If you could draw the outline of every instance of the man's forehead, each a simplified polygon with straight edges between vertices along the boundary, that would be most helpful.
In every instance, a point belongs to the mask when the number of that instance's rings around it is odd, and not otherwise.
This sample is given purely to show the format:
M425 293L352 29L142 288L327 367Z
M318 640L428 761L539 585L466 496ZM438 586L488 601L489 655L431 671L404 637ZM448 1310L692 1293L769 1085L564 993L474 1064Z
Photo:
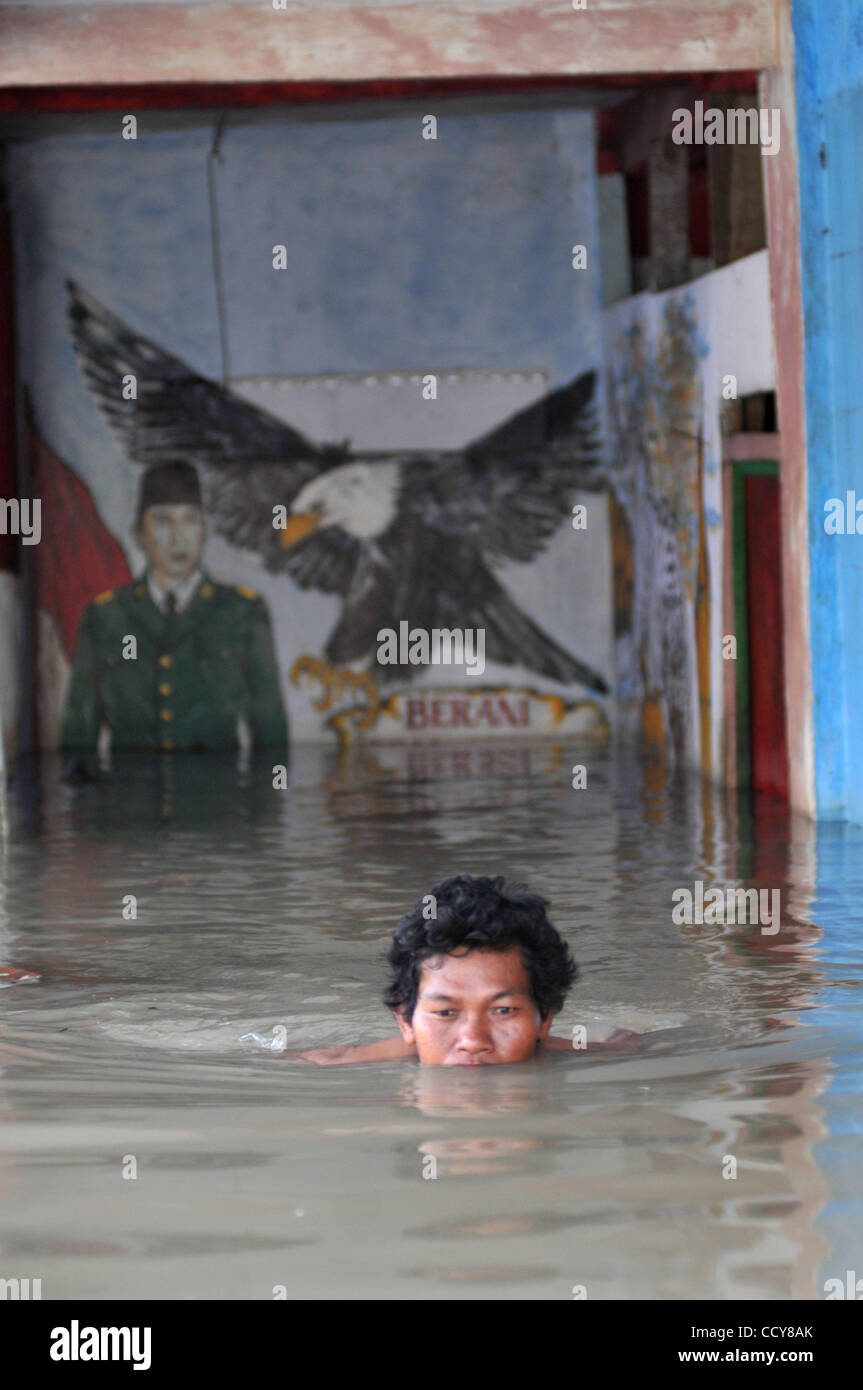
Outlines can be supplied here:
M474 948L431 958L423 964L419 986L424 993L445 991L447 987L465 987L473 984L483 987L495 985L499 989L507 986L524 991L528 991L528 979L518 946L514 945L504 950L494 950L486 948Z

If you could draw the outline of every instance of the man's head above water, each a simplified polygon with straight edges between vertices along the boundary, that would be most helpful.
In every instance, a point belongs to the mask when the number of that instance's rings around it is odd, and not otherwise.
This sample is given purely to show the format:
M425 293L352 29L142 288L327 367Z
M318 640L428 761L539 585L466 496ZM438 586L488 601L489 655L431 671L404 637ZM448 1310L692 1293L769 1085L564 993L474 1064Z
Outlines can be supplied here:
M602 1042L550 1036L551 1023L578 973L569 950L546 915L547 901L521 888L507 888L503 878L473 877L464 873L443 881L399 922L387 957L393 974L383 1000L396 1016L401 1035L374 1043L342 1045L280 1055L326 1066L414 1059L427 1066L471 1066L525 1062L556 1049L574 1055L576 1051L621 1051L643 1046L643 1036L620 1028Z
M530 1059L548 1035L554 1014L560 1010L578 971L569 950L546 915L546 900L519 887L507 888L503 879L458 875L443 881L399 922L387 956L393 976L383 1000L393 1010L404 1041L414 1046L420 1063L449 1066L523 1062Z

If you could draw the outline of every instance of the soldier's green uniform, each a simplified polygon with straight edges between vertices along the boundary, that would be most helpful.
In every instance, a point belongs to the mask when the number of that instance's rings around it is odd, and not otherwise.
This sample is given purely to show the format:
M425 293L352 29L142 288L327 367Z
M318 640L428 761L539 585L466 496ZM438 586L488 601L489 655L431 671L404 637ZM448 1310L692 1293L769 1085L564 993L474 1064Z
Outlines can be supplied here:
M254 590L220 585L205 576L184 610L167 617L154 603L144 579L100 595L86 609L79 628L61 732L62 748L95 751L101 723L110 725L112 748L183 750L225 748L237 745L237 718L244 714L255 746L287 744L287 726L267 607ZM137 657L124 659L124 638L137 638Z

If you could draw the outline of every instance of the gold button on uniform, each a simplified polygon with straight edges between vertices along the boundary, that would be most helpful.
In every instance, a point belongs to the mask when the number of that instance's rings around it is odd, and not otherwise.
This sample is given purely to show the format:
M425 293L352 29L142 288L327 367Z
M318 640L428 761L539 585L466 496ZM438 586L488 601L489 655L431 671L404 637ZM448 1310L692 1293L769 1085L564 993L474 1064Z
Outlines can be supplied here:
M163 709L160 713L160 716L163 721L169 721L173 719L173 712L167 709Z
M169 751L174 749L175 745L173 740L167 739L162 741L162 746L163 750Z
M172 686L167 683L161 683L159 686L159 692L164 696L169 696L172 692Z
M159 664L164 667L167 668L171 666L173 662L173 657L169 655L164 654L159 657Z

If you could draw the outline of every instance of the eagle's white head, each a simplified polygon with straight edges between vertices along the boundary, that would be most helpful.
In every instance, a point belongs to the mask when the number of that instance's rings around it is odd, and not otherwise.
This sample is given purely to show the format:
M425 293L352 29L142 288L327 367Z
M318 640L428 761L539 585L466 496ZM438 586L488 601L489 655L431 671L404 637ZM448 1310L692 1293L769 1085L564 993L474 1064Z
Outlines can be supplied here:
M396 514L401 465L396 461L384 461L372 463L356 462L343 465L321 475L305 485L294 499L282 537L284 546L293 545L313 532L334 525L360 540L368 540L378 536L389 527Z

